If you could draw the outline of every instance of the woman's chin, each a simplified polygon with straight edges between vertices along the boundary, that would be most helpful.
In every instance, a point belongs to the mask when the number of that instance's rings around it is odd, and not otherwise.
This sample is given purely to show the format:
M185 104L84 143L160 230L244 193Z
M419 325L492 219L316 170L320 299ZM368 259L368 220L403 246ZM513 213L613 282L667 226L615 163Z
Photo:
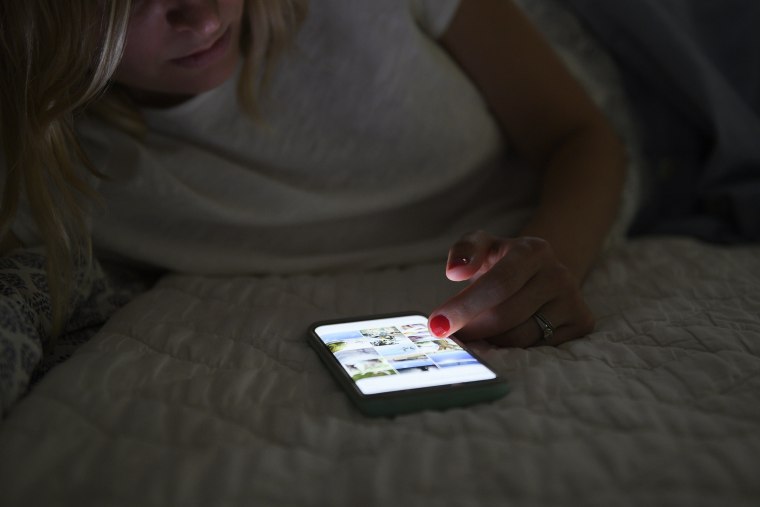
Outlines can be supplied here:
M157 108L176 106L196 96L210 91L222 85L234 76L237 66L237 61L233 65L229 65L224 68L215 69L211 72L197 73L181 73L169 82L157 86L144 88L126 83L122 83L129 91L132 98L141 106Z

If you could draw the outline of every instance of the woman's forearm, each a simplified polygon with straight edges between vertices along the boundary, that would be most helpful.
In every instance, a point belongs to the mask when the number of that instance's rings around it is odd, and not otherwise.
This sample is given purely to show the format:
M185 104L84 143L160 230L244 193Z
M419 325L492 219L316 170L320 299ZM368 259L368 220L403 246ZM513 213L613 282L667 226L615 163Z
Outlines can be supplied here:
M565 138L548 158L537 212L521 231L521 235L541 237L550 243L557 256L581 282L597 255L619 212L626 162L625 148L606 122L599 121Z

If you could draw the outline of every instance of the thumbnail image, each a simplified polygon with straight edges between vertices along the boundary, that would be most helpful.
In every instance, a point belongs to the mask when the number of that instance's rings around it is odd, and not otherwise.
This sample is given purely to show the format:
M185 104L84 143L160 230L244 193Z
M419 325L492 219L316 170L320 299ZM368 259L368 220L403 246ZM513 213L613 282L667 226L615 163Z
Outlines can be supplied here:
M395 327L387 327L383 328L366 329L361 331L361 333L368 338L373 346L381 346L394 345L406 340L406 337Z
M372 348L345 350L337 352L335 356L354 380L357 381L364 378L397 374L387 361L383 358Z
M395 368L399 374L418 373L422 373L437 369L439 368L431 363L430 365L412 366L407 367L403 366Z
M326 335L323 339L330 351L334 353L347 349L367 348L371 346L368 339L358 331L348 331L346 332L339 332Z
M418 349L422 352L430 354L448 351L458 351L463 349L453 340L443 339L434 339L436 340L431 340L416 342Z
M406 335L429 335L429 331L426 324L409 324L400 326L401 332Z
M418 354L417 355L413 355L389 358L390 364L400 373L424 372L437 369L437 367L434 362L429 359L425 354Z
M413 343L407 340L397 344L377 347L377 352L384 357L415 355L421 354L419 348Z
M463 350L461 346L453 340L446 339L433 340L439 347L438 351L459 351Z
M454 351L447 351L428 355L436 364L438 366L442 368L454 366L459 366L473 364L477 364L477 360L467 352L463 350L458 350Z
M409 324L400 326L401 332L414 342L422 341L426 340L430 340L432 337L426 325L424 324Z
M379 354L375 350L374 348L370 347L366 348L347 350L341 351L335 354L335 356L341 364L345 364L368 359L380 358Z
M357 339L363 339L367 338L358 331L344 331L340 332L336 332L325 335L322 338L325 343L330 343L336 341L343 341Z

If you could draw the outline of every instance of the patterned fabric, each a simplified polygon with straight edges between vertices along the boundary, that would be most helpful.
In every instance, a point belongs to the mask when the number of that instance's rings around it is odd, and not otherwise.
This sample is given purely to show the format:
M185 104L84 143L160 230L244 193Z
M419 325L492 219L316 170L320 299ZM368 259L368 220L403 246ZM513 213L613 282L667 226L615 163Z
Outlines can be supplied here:
M115 266L104 267L97 261L87 269L83 267L76 272L72 303L65 317L66 323L62 335L52 340L52 306L45 267L46 259L41 248L18 249L0 260L0 418L4 417L21 396L52 367L70 357L76 348L93 336L107 318L139 292L148 287L149 279Z

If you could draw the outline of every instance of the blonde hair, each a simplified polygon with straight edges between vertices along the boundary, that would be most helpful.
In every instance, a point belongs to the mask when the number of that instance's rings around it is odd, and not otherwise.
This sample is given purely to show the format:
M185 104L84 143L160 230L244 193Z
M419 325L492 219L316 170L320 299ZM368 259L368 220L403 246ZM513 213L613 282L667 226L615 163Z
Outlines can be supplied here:
M308 0L246 0L243 17L249 22L242 25L240 45L243 57L237 88L238 99L243 110L252 116L258 117L257 99L259 92L266 89L269 77L278 58L290 45L293 35L306 16L308 4ZM93 103L89 112L129 133L139 137L144 131L144 123L128 92L118 85L112 85L102 98Z
M136 109L118 87L109 85L123 52L131 9L131 0L24 0L0 2L0 104L0 152L4 153L6 167L0 212L0 239L6 236L24 193L46 249L49 285L53 303L53 334L60 332L68 307L75 270L87 266L91 257L91 245L86 225L87 205L96 195L87 181L90 175L100 176L99 171L90 163L75 134L74 123L76 116L87 109L117 126L132 132L139 130L141 123ZM285 49L306 12L306 0L246 0L245 12L249 22L242 32L241 43L244 57L238 91L242 107L249 112L256 112L257 73L260 69L266 77L276 57Z

